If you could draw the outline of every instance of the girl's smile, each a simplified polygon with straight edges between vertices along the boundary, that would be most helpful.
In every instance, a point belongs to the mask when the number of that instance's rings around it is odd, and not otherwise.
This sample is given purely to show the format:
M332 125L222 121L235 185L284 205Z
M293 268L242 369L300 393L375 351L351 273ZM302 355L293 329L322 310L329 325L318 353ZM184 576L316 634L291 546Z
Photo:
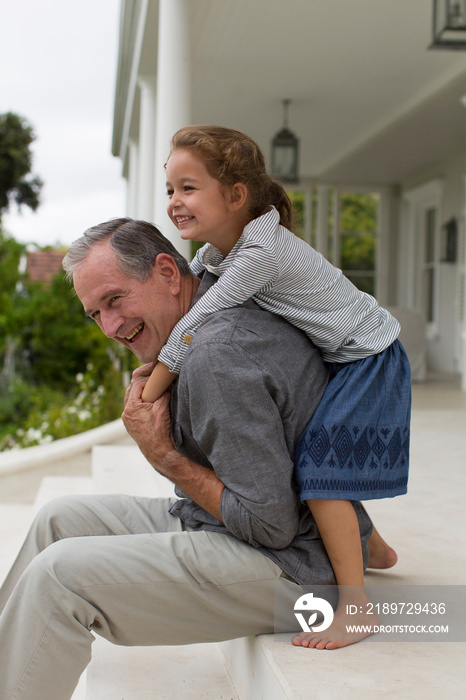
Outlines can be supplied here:
M232 196L232 192L223 190L219 181L210 175L202 160L187 149L178 149L171 154L166 165L168 203L167 212L171 220L178 228L183 239L207 242L217 247L224 256L228 254L239 238L247 221L245 214L247 208L245 203L239 207Z

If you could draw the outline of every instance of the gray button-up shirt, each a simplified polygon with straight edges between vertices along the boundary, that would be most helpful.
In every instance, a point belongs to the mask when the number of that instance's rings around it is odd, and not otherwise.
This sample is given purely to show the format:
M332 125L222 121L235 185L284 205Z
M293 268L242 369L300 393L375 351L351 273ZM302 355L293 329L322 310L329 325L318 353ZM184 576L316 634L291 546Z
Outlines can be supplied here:
M172 396L173 435L176 449L190 459L213 470L225 486L221 499L222 524L178 490L179 499L171 509L187 526L232 535L264 553L300 584L334 583L333 571L308 506L301 504L294 481L292 456L298 439L319 403L327 383L327 373L319 352L304 333L280 317L262 309L251 299L241 306L220 311L207 318L192 340ZM367 541L373 525L360 504L355 504L362 536L364 557L367 561ZM205 272L194 302L216 281L217 277Z

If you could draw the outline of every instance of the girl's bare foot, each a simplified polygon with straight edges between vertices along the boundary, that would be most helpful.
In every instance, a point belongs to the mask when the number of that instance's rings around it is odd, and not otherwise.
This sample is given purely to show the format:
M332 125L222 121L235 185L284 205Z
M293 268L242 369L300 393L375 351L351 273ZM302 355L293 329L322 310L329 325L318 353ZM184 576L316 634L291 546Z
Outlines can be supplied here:
M325 630L321 632L303 632L294 636L291 641L293 645L311 648L332 650L356 643L369 636L374 634L374 628L378 623L378 619L375 613L369 614L363 610L353 615L347 615L344 608L336 611L332 624Z
M368 542L369 552L369 558L368 567L371 568L383 569L390 568L396 564L398 558L396 552L383 539L374 526L373 532Z

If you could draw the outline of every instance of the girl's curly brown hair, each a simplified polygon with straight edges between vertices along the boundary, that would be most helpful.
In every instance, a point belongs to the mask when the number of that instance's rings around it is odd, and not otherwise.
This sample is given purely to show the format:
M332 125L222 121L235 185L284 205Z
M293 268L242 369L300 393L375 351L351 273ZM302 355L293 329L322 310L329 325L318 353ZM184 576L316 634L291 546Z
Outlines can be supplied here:
M274 205L279 212L281 225L291 229L292 221L292 208L291 201L280 183L275 180L267 173L264 156L256 143L244 133L229 128L212 125L194 125L184 127L175 133L170 144L170 156L175 150L184 149L191 151L203 161L209 174L219 182L223 188L228 189L238 182L246 185L248 192L248 205L252 219L262 215L269 205Z

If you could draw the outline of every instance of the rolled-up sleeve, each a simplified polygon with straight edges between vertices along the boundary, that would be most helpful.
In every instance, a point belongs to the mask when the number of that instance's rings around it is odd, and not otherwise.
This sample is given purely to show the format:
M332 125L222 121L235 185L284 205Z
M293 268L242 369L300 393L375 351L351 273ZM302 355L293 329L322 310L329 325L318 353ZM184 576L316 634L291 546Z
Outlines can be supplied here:
M201 343L189 357L189 383L186 387L186 409L189 416L191 436L225 486L221 500L221 512L223 523L230 533L253 546L262 546L275 549L285 548L293 541L298 529L298 499L293 486L293 463L286 442L282 421L269 374L255 355L245 351L242 346L223 342Z

